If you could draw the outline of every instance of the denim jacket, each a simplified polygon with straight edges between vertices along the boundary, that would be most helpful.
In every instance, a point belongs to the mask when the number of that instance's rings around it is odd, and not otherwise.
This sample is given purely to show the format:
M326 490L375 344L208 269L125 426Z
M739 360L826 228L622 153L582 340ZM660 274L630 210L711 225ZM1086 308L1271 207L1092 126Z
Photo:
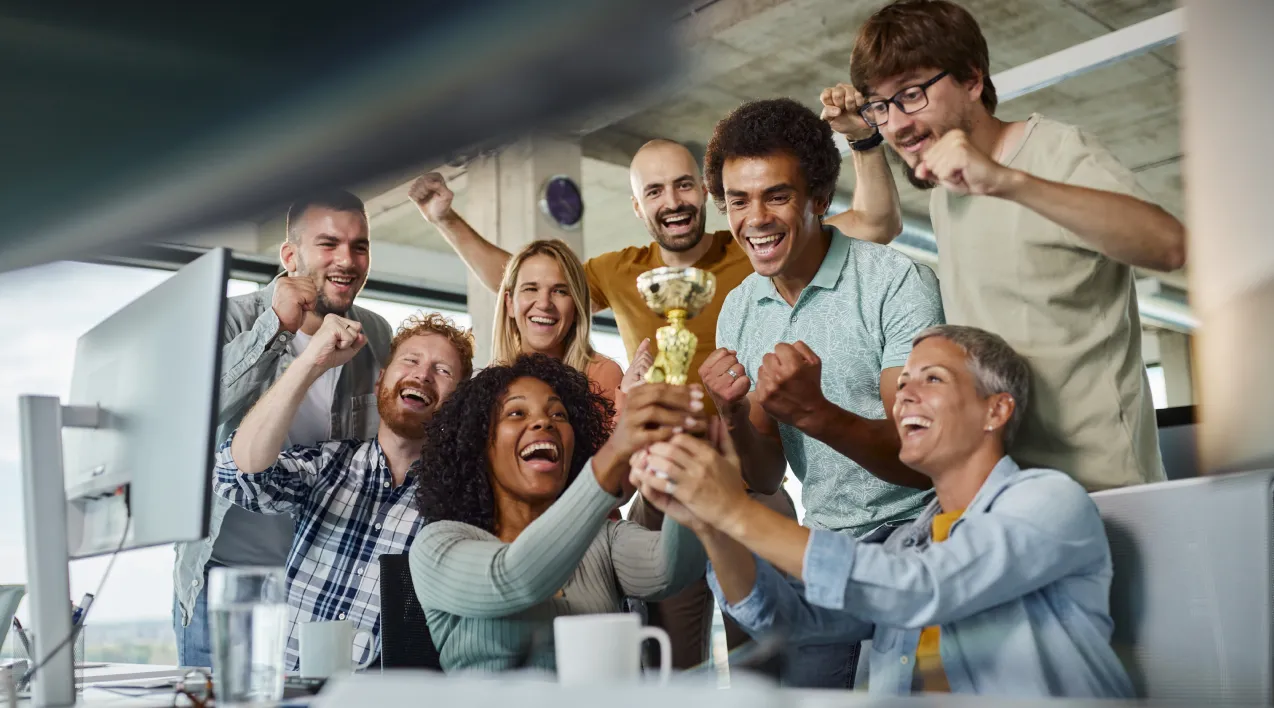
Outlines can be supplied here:
M943 543L930 543L932 520L941 511L936 498L914 522L857 539L847 535L813 529L803 557L804 584L792 580L759 559L754 587L748 596L732 607L721 599L723 610L754 636L777 633L793 644L872 640L869 661L869 692L880 695L906 695L912 692L915 652L923 627L941 625L940 656L952 692L1007 696L1132 697L1132 684L1110 644L1113 623L1108 610L1113 563L1099 510L1080 485L1061 472L1043 469L1021 470L1009 456L1001 459ZM714 572L708 578L718 599L723 597Z
M227 302L221 364L220 406L216 435L218 443L227 439L257 400L263 395L295 358L287 347L295 335L282 329L272 306L275 282L253 293L230 298ZM376 379L383 364L387 362L392 331L389 324L379 315L354 305L345 316L362 324L369 344L341 369L336 388L331 418L332 439L374 438L379 422L376 406ZM230 502L210 492L211 506L208 538L176 545L174 589L181 607L183 624L188 624L205 579L204 572ZM209 472L210 486L213 474L210 460Z

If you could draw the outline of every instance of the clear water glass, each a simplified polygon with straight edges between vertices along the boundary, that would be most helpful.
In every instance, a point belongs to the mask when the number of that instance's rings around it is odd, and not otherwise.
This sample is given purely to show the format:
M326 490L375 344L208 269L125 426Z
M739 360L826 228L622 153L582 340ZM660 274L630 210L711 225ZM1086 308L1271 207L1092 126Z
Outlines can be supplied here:
M272 704L280 702L284 691L287 618L286 595L286 575L283 568L263 567L218 567L210 570L208 590L208 614L212 637L214 686L218 706Z

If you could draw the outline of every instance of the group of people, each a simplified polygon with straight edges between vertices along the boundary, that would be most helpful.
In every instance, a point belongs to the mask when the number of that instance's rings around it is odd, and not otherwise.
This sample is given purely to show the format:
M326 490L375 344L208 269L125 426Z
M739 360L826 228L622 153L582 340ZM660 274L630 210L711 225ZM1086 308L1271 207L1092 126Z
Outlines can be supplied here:
M204 588L211 567L286 565L289 585L288 665L297 668L299 622L347 619L372 633L354 648L362 661L379 652L379 555L409 552L413 583L445 671L553 668L552 619L561 615L618 612L633 598L672 636L673 665L685 669L707 660L714 597L723 611L732 649L755 637L777 646L770 668L786 686L851 688L863 645L870 691L885 694L938 691L1019 695L1130 697L1131 683L1110 645L1111 558L1101 519L1086 492L1164 479L1142 357L1133 267L1173 270L1184 264L1184 228L1143 193L1130 171L1082 130L1035 115L1020 123L998 120L986 42L973 16L949 0L896 0L869 18L854 41L849 82L823 91L821 115L788 98L748 101L717 123L702 168L684 145L652 140L631 161L633 208L654 243L581 260L563 242L537 241L513 255L485 240L452 207L452 194L437 173L417 179L410 196L485 285L499 294L491 365L474 374L472 336L438 315L414 317L397 329L353 303L370 268L369 227L361 201L346 192L327 193L292 205L280 257L287 272L259 292L231 299L226 325L213 516L208 540L178 547L174 621L182 665L210 664ZM687 325L700 341L689 386L644 383L660 318L646 307L634 283L640 273L662 266L692 266L715 274L719 297ZM901 159L910 182L932 192L930 212L941 255L938 275L886 245L903 227L885 145ZM631 361L627 371L589 346L591 313L612 310ZM835 132L848 138L857 181L852 210L828 215L842 164ZM781 485L788 468L802 481L803 525ZM729 232L705 233L708 196L729 220ZM617 512L631 498L628 521Z

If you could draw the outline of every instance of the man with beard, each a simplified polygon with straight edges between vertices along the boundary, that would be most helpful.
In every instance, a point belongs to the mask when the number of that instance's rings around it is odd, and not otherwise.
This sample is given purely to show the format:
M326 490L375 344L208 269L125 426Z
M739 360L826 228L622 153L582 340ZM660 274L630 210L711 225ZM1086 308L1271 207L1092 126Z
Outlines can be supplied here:
M660 267L694 267L715 274L717 296L685 326L696 335L699 344L689 371L689 383L699 382L698 370L714 347L718 315L726 295L754 271L746 255L735 243L729 231L705 233L707 192L698 163L686 147L672 140L658 139L646 143L633 157L630 167L633 211L652 237L653 244L605 253L589 259L584 263L594 312L611 308L631 363L620 388L625 391L640 381L652 362L651 342L665 319L649 309L635 285L639 274ZM453 195L440 174L429 173L416 180L409 192L425 219L436 227L486 287L497 292L510 254L484 239L452 208ZM826 220L841 233L857 239L888 242L902 230L896 187L882 150L855 151L854 164L859 176L852 209ZM649 606L650 621L670 634L674 668L689 669L709 658L713 595L702 580L672 598ZM841 96L839 108L850 119L840 119L853 140L868 138L876 132L857 117L854 96ZM659 530L663 514L638 496L628 518L652 530ZM795 519L795 509L783 491L758 496L758 500ZM746 634L727 619L728 646L732 649L747 641Z
M287 212L286 238L279 252L286 273L261 290L228 300L223 343L220 406L217 435L222 440L234 430L254 403L310 345L326 315L334 314L359 324L368 345L341 366L330 368L307 389L287 432L290 445L311 445L326 439L369 438L378 430L375 412L376 377L382 363L387 361L392 330L383 318L352 304L365 283L369 267L369 229L363 203L351 193L340 191L313 196L292 205ZM293 540L294 528L291 518L251 513L214 495L208 539L178 545L174 577L174 627L181 666L211 666L211 640L207 622L206 581L208 568L220 566L284 566Z
M971 13L948 0L903 0L880 9L860 30L852 54L851 82L870 101L859 111L903 159L910 182L931 192L930 213L940 252L939 271L945 314L951 323L982 328L1001 336L1032 365L1035 400L1010 453L1025 466L1066 470L1091 491L1164 479L1154 411L1142 355L1134 266L1170 272L1185 264L1185 230L1177 219L1151 202L1132 172L1090 136L1076 128L1034 114L1022 122L1004 122L993 116L997 105L986 40Z
M410 318L392 339L388 365L378 378L376 398L380 421L376 436L368 440L336 440L282 449L310 388L327 372L350 361L367 342L361 323L329 313L305 350L260 399L217 453L214 486L217 495L248 511L294 518L296 531L287 559L289 626L286 653L288 671L299 669L299 623L348 619L355 627L372 633L372 642L360 639L354 647L360 663L379 655L379 555L407 552L424 522L413 503L425 425L455 388L472 374L473 337L438 314Z
M698 348L689 371L689 383L698 382L698 369L714 348L717 315L725 296L753 271L745 253L737 247L728 230L706 234L706 190L698 163L687 147L670 140L656 138L639 149L629 166L633 210L655 242L589 257L585 264L594 312L611 308L631 363L625 388L647 369L652 358L650 350L656 331L667 322L649 309L634 283L641 273L659 267L695 267L715 274L717 297L700 314L684 323L698 338ZM429 173L416 180L409 193L425 219L436 227L486 287L497 291L510 253L484 239L452 208L453 195L441 174ZM852 209L826 221L851 238L887 243L902 230L896 189L882 150L854 152L859 178ZM876 132L854 114L853 97L845 97L852 103L841 105L854 119L844 123L852 139L869 137Z

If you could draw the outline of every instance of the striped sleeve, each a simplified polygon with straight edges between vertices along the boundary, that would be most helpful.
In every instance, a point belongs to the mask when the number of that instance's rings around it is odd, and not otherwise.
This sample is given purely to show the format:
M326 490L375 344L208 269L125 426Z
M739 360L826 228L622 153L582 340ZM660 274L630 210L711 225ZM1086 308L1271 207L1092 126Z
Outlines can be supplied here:
M610 523L610 540L612 563L623 595L650 601L658 601L669 597L705 575L707 564L707 557L701 544L692 532L665 515L660 532L651 531L633 522L623 521Z
M567 583L601 528L617 499L599 486L589 463L582 469L574 483L541 517L529 525L515 541L509 545L470 525L451 521L434 522L421 530L411 548L409 559L413 583L422 606L469 618L497 618L520 612L547 600Z
M297 446L281 452L275 464L262 472L251 474L241 473L234 461L231 448L234 437L233 433L221 447L215 458L213 487L215 493L238 506L256 513L275 514L294 513L304 502L325 471L332 467L335 461L347 459L352 450L349 444L339 441L326 442L316 447Z

